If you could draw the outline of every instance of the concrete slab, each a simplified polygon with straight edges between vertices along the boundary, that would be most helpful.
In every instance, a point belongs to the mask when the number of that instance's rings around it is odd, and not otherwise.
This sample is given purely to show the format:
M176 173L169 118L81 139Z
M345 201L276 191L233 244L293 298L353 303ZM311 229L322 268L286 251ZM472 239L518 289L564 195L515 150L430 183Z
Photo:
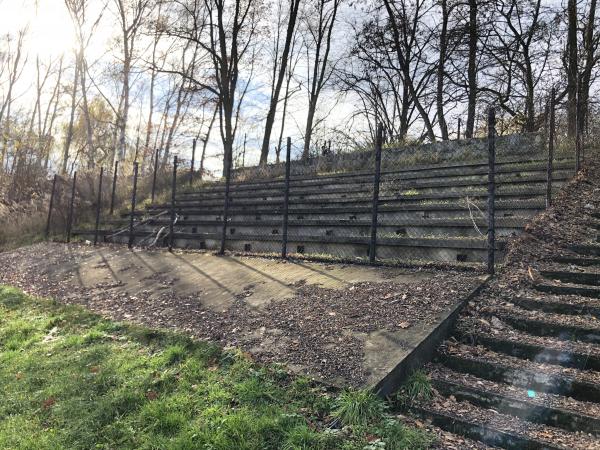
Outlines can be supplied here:
M176 296L196 295L202 305L215 311L230 308L236 298L243 297L246 304L257 309L273 300L290 299L301 285L313 285L330 289L341 289L359 282L371 282L392 281L404 283L414 283L430 277L429 273L414 273L398 268L378 268L356 265L325 264L300 261L292 262L265 258L230 256L219 256L209 253L179 251L169 252L165 250L149 251L137 249L129 250L123 246L89 248L87 258L76 266L77 276L73 280L79 287L90 288L104 282L116 282L120 284L115 290L130 295L144 294L151 297L162 294L166 286Z
M180 330L199 338L239 347L260 361L284 363L292 370L332 384L376 387L388 395L417 364L430 357L433 344L449 329L447 325L468 295L482 283L485 277L462 272L343 265L249 257L220 257L206 252L129 250L123 246L112 245L93 247L89 245L43 243L0 254L0 283L15 285L32 294L55 297L59 301L81 304L94 311L115 319Z

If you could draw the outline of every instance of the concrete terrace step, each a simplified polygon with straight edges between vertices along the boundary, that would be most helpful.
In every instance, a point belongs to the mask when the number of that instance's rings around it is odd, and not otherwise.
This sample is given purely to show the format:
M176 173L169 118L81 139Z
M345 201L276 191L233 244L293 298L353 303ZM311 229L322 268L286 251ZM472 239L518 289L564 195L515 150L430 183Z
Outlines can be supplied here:
M394 170L382 170L382 180L385 181L436 178L445 177L462 177L488 174L488 161L468 164L442 164ZM343 173L306 176L293 176L289 179L293 185L321 185L353 183L359 180L373 180L373 171L365 172L347 172ZM511 173L544 173L547 169L547 162L542 160L529 161L517 160L498 162L496 166L496 174ZM242 186L247 189L251 189L255 186L264 186L268 184L283 184L283 178L269 178L257 180L236 181L231 184L232 189ZM572 160L556 161L553 170L572 170L574 166ZM203 190L213 189L218 190L224 188L224 184L220 182L203 187ZM186 192L194 192L189 190Z
M437 228L473 228L474 223L482 230L487 228L486 222L480 219L472 220L469 218L451 220L445 219L441 219L385 221L378 221L378 227L414 227ZM290 227L300 226L305 227L371 227L371 221L359 220L296 220L292 219L287 222ZM529 219L525 217L511 217L507 218L498 218L495 223L496 229L501 228L511 228L518 229L523 227ZM205 220L179 219L177 223L180 226L201 226L222 225L222 220ZM283 220L262 220L258 222L240 221L229 221L228 226L239 226L259 224L268 227L274 227L281 226ZM126 219L105 220L104 224L121 225L125 225L129 223ZM170 219L164 218L150 220L149 224L162 225L169 225ZM136 217L136 223L139 221Z
M522 432L516 432L509 429L502 429L482 420L487 410L480 408L473 415L456 414L452 412L451 408L441 408L419 407L414 406L410 408L413 413L437 427L451 433L461 435L471 439L476 440L495 447L512 450L565 450L571 447L553 445L549 442L535 439L526 432L527 428L524 422L510 416L498 415L498 419L504 418L506 422L511 423L513 428L518 429Z
M402 211L446 211L451 210L464 212L468 210L467 205L462 205L455 203L442 203L430 202L432 203L393 205L382 204L378 209L380 213ZM289 214L310 214L316 212L320 214L325 212L334 213L358 213L362 212L369 213L373 210L371 206L349 206L345 207L332 207L324 206L317 209L316 205L310 208L290 206L289 210ZM545 200L538 200L506 201L498 201L496 204L496 211L501 215L503 210L520 210L525 209L543 210L545 207ZM265 214L274 213L281 214L283 209L280 205L273 208L252 208L249 212L246 206L234 205L228 209L232 213ZM186 206L184 207L175 207L178 213L184 212L188 215L201 214L221 214L223 207L201 208L194 206ZM473 202L473 208L477 208L484 212L486 207L486 202L481 201ZM146 211L151 214L162 211L166 208L151 206ZM134 213L141 216L145 213L139 210ZM129 213L125 213L121 216L129 216Z
M600 302L595 306L587 304L576 304L557 301L550 301L539 299L520 297L522 298L514 298L509 301L514 304L523 309L540 311L548 313L579 315L589 315L598 319L600 319Z
M584 285L600 286L600 273L573 272L569 271L563 271L555 270L553 271L542 271L541 274L544 277L553 280L558 280L562 282L568 283L572 283Z
M407 181L394 181L382 180L380 187L381 192L393 191L399 193L409 190L417 190L423 192L432 192L438 190L457 190L467 188L485 188L487 184L487 176L482 176L478 180L460 178L455 180ZM323 195L371 194L373 187L373 180L356 181L352 184L310 187L290 185L290 197L298 196ZM497 186L503 189L508 189L518 187L540 187L546 184L546 174L538 174L526 176L497 177L496 182ZM250 198L279 196L283 193L284 184L279 185L256 185L254 189L231 189L231 195L236 198ZM197 199L195 200L223 198L222 190L218 192L206 192L202 187L194 191L185 191L177 192L177 198L183 200ZM564 171L556 174L553 179L559 187L561 183L572 175L568 172Z
M575 344L565 346L564 342L555 342L551 339L536 339L524 333L512 331L510 333L504 332L494 335L480 331L471 331L459 328L454 335L463 342L473 345L481 345L497 353L501 353L510 356L540 363L571 367L583 370L600 370L600 356L590 354L587 347Z
M537 291L558 295L575 295L593 298L600 298L600 287L596 288L592 287L580 286L570 286L558 285L547 283L538 283L534 285L534 286Z
M585 258L583 257L563 256L553 258L553 261L558 263L565 264L572 264L572 265L585 267L590 266L596 266L600 265L600 258L589 257Z
M574 340L592 343L600 344L600 324L596 324L581 320L581 323L566 323L561 320L561 315L557 314L547 314L535 319L527 316L528 311L516 309L509 311L505 311L498 309L490 311L484 311L485 314L497 317L515 329L520 330L532 335L554 337L561 340Z
M451 201L468 197L474 199L486 199L488 195L487 191L445 192L422 194L410 194L391 196L380 196L379 204L413 203L433 200L446 201ZM372 205L372 196L350 196L345 198L339 197L293 198L289 200L289 206L300 205L314 206L351 204L356 205L365 204ZM516 198L520 200L528 199L543 198L546 192L545 188L533 188L528 190L512 191L505 191L499 190L496 195L498 201ZM230 206L282 206L284 197L265 200L261 198L241 199L231 196L230 201ZM223 206L224 199L204 200L194 200L176 200L175 204L179 207L194 206ZM170 203L165 204L155 204L154 207L163 209L169 207Z
M487 249L487 242L483 239L454 239L432 238L381 238L377 240L378 245L385 246L414 247L432 247L478 249ZM290 242L317 242L347 244L356 244L369 245L371 237L355 236L297 236L290 236ZM281 235L253 235L227 234L227 241L268 241L281 242ZM193 240L195 241L212 239L217 240L221 240L221 234L175 232L175 239ZM155 234L151 231L134 230L134 236L142 237ZM79 235L86 235L93 234L95 230L74 230L73 233ZM502 241L497 241L497 250L503 250L506 244ZM99 230L99 235L110 235L114 230ZM125 235L129 235L126 231Z
M572 400L563 402L560 397L541 393L533 396L525 389L521 389L502 383L485 382L478 378L462 374L440 367L434 367L432 378L434 388L445 397L453 396L459 402L467 401L476 406L486 408L527 421L551 426L574 432L600 433L600 418L585 414L586 409L593 408L594 404Z
M588 376L588 372L583 372L573 368L567 368L559 366L548 366L539 363L505 355L477 347L466 346L460 348L468 350L459 354L446 352L440 355L440 359L444 366L461 373L468 373L483 379L510 384L522 388L538 391L569 396L577 400L584 401L600 402L600 385L595 381L590 381L592 377Z

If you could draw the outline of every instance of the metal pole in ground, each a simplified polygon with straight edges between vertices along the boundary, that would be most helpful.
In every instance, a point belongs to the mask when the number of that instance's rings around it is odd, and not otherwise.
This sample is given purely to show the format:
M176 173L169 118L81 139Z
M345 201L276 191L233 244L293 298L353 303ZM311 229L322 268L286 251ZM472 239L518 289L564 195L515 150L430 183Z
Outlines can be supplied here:
M283 207L283 219L282 242L282 258L287 259L288 226L288 221L289 213L288 215L289 203L290 175L291 161L291 139L289 136L287 139L286 161L285 170L284 202Z
M555 88L552 87L549 110L549 122L548 126L549 130L548 137L548 150L547 173L546 200L546 208L550 207L552 203L552 193L553 171L553 159L555 139Z
M462 120L459 116L458 121L458 125L457 136L457 140L460 140L461 130L461 124Z
M134 236L134 224L136 205L137 184L138 174L138 163L134 161L133 174L133 182L131 202L130 220L129 227L129 232L128 247L130 250L133 246L135 237Z
M193 140L192 153L191 164L190 173L189 184L192 185L193 181L194 171L195 161L196 147L197 141L195 137Z
M112 216L114 212L114 207L116 191L116 187L118 175L118 161L119 160L115 161L113 177L112 189L111 198L110 211L110 215Z
M158 147L155 151L154 166L153 177L151 195L151 200L153 204L155 199L156 181L158 166L159 150Z
M169 230L170 228L169 239L169 251L172 251L174 239L174 226L176 218L175 202L176 196L176 185L177 171L178 157L174 155L173 165L172 186L172 190L170 210L170 223Z
M230 183L231 173L232 155L230 156L225 155L226 160L225 169L225 193L224 197L223 218L222 228L221 243L219 253L219 255L223 255L225 251L226 235L227 229L228 215L229 209Z
M380 185L381 163L381 157L383 134L383 125L378 125L375 150L375 166L373 190L372 209L371 236L369 250L369 260L372 265L375 261L376 257L378 214L379 192Z
M67 243L70 242L74 211L74 204L76 184L77 172L74 172L73 177L71 195L69 211L67 223L66 240Z
M580 84L578 79L577 83L576 110L576 129L575 144L576 158L575 165L576 173L578 173L581 168L581 144L580 127L579 123L581 120L581 113L580 90Z
M55 174L53 178L51 195L50 198L49 207L45 232L45 238L48 239L50 231L51 222L51 218L54 200L56 183L57 179L57 174Z
M102 188L104 169L105 168L101 167L99 179L98 192L96 212L95 226L94 235L94 246L97 245L99 228L100 218L101 207L102 193Z
M495 273L495 155L495 129L496 121L495 110L493 107L488 110L488 160L489 164L488 171L488 221L487 240L488 254L487 269L489 274L492 275Z

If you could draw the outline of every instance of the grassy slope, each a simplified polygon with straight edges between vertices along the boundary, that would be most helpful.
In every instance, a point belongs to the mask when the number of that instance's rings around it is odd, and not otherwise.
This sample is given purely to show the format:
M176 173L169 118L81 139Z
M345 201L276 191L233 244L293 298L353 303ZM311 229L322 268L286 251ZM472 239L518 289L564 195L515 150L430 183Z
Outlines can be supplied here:
M430 437L386 417L381 402L363 391L347 392L336 398L302 378L291 377L278 367L259 367L242 354L189 340L184 336L111 322L76 307L67 307L48 300L31 298L14 289L0 286L0 448L20 449L99 448L239 449L380 448L385 440L385 449L426 448ZM349 426L337 431L324 428L336 415Z

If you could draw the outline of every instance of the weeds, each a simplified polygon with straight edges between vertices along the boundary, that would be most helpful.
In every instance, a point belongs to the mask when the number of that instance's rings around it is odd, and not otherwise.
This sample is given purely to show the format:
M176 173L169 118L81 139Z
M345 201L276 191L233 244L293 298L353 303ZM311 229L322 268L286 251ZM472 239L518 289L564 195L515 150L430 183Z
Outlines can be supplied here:
M366 390L346 391L341 394L336 403L336 408L333 415L346 425L365 426L377 422L380 420L385 410L385 403L371 391Z
M397 396L397 399L400 404L404 406L409 405L418 400L423 401L428 401L433 395L433 389L430 381L426 373L422 370L418 370L413 372L399 392Z

